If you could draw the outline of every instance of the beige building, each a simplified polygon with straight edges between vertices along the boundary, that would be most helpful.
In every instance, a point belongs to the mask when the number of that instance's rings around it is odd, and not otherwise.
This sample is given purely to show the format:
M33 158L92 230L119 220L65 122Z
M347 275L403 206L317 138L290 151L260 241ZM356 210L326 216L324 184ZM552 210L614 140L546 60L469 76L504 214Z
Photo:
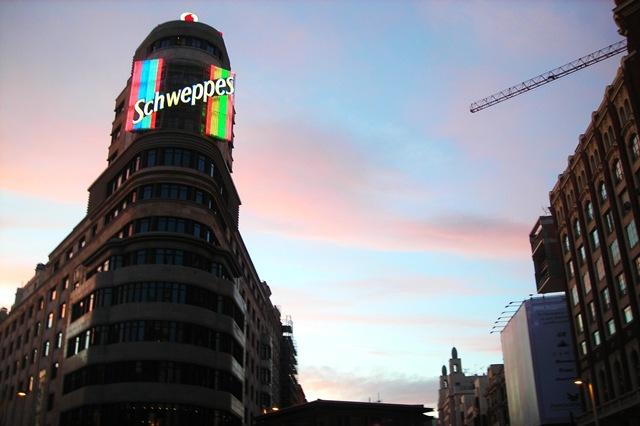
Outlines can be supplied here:
M487 375L466 375L462 369L462 361L458 356L457 349L453 347L451 353L451 358L449 362L449 368L443 365L440 380L437 426L468 426L484 425L487 409L486 401L484 396L487 384Z

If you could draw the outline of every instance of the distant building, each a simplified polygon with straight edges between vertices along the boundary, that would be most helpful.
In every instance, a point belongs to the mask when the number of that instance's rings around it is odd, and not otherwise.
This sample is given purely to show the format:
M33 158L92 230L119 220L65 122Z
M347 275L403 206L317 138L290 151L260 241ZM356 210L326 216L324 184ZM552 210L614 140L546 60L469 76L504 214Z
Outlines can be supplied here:
M255 419L255 425L260 426L315 426L319 425L326 426L432 426L434 418L424 414L432 411L433 409L418 405L341 401L323 400L318 399L314 401L271 412L260 416Z
M487 376L479 376L473 381L474 389L473 394L463 395L463 404L466 408L464 426L486 426L487 401L484 395L486 391L487 381Z
M525 300L501 332L501 338L510 422L514 425L525 426L557 425L570 424L572 416L581 411L578 390L572 381L576 376L574 352L571 336L570 324L564 294L553 295Z
M484 394L487 404L487 426L507 426L510 424L509 420L508 403L504 370L504 364L493 364L489 366L487 374L487 386Z
M438 408L438 426L448 426L483 425L482 420L486 415L486 404L484 400L484 392L487 382L487 375L476 375L466 376L462 369L462 361L458 356L457 349L453 347L449 364L449 369L443 365L440 381Z
M290 316L286 316L282 325L282 331L280 355L280 396L281 402L279 408L302 404L306 402L305 394L297 378L297 350L293 335L293 323Z

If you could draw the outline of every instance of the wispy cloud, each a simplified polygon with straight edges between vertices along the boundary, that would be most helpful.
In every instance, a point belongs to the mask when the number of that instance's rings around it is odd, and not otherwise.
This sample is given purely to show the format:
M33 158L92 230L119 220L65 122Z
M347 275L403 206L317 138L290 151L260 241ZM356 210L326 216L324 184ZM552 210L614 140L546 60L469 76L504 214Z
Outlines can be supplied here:
M485 257L523 258L528 255L527 235L530 225L513 222L505 218L463 215L452 212L446 213L439 209L437 194L405 173L381 163L366 152L357 149L355 143L345 134L327 132L309 124L287 122L252 126L245 130L243 140L260 142L250 144L250 149L239 150L236 177L244 203L241 223L253 230L280 234L287 237L322 241L364 248L395 251L437 251ZM399 206L412 206L403 211Z

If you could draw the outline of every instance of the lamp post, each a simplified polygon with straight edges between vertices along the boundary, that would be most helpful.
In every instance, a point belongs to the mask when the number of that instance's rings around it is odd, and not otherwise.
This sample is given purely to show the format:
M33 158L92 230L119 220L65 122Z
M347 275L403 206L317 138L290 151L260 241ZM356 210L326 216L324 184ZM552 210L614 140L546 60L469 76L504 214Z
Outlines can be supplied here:
M593 384L587 380L583 381L582 379L576 379L573 383L579 386L586 384L589 396L592 406L594 421L595 426L599 426L599 421L595 401Z

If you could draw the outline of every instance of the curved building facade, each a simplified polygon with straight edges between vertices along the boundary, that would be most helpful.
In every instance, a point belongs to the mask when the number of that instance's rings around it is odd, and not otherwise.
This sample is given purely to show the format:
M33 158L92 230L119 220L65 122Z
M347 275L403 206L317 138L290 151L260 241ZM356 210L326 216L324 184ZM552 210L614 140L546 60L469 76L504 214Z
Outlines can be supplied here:
M18 291L12 311L0 319L0 424L120 425L250 425L254 416L266 408L279 405L279 344L281 335L280 312L271 304L269 286L259 279L238 230L239 197L231 178L235 81L222 35L215 29L199 22L173 21L158 25L137 48L133 59L132 76L117 98L106 169L89 188L88 214L51 254L47 265L39 264L34 278Z

